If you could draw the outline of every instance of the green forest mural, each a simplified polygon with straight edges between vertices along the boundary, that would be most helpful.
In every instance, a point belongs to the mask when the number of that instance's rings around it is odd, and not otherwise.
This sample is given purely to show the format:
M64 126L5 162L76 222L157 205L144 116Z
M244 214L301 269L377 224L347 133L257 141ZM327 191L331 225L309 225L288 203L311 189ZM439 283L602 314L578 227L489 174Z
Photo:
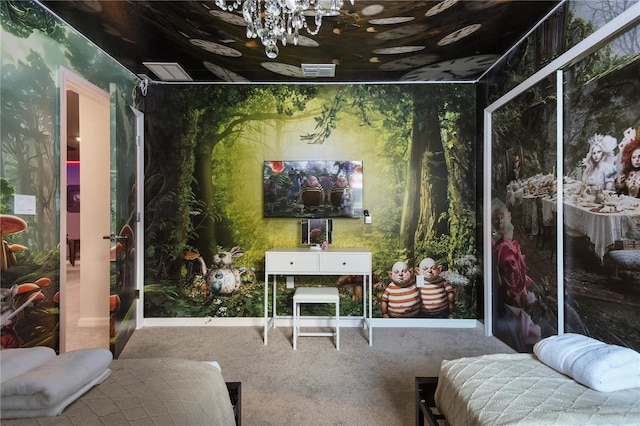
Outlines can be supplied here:
M442 276L450 280L456 295L452 318L476 318L475 291L478 279L475 177L475 89L470 85L312 85L175 87L152 85L140 103L146 122L145 219L145 317L263 317L263 276L265 251L275 247L299 247L300 220L263 217L264 160L354 160L363 161L363 206L374 217L372 225L360 219L334 218L334 247L362 247L373 251L374 287L374 316L381 316L380 299L389 281L388 273L396 261L405 261L412 269L424 258L431 258L443 267ZM208 274L218 271L216 258L234 253L236 291L222 293L206 283ZM361 302L345 289L344 315L361 315ZM280 312L289 312L292 292L283 289ZM323 285L337 285L335 278L320 279Z
M60 190L60 108L59 75L61 67L71 70L107 92L111 83L121 90L128 102L132 102L132 95L137 79L75 32L32 2L13 2L1 1L0 7L1 37L1 115L0 138L2 143L0 154L0 223L2 230L1 272L2 310L2 348L48 346L57 350L60 346ZM35 211L31 213L15 213L15 195L31 196L35 201ZM117 295L118 291L114 282L110 293Z
M616 256L637 254L638 233L620 244L607 244L598 254L589 242L558 253L551 241L534 234L534 197L558 202L561 189L552 185L558 172L579 184L590 141L605 136L618 140L613 154L620 155L640 131L638 112L639 45L636 25L565 70L563 170L557 169L556 79L548 76L495 112L490 164L482 164L482 110L638 2L572 1L513 51L478 84L230 85L176 85L150 84L145 94L137 88L139 79L32 1L1 1L1 107L0 209L2 229L2 347L46 345L59 349L60 291L61 165L59 69L65 67L108 93L114 85L126 102L145 113L144 224L144 318L262 318L264 314L264 256L266 249L300 246L300 219L264 217L264 161L361 161L363 173L362 208L371 212L371 225L360 218L334 218L334 248L362 247L373 252L373 318L391 317L385 294L391 282L402 284L409 273L416 280L444 278L451 286L443 285L448 318L483 318L482 235L482 206L497 199L507 208L513 236L497 258L512 260L520 279L507 295L520 311L512 310L534 334L517 349L527 351L534 340L557 332L558 313L563 310L565 331L577 331L613 343L638 348L638 273L616 265ZM342 316L362 316L362 296L358 286L341 289ZM15 214L15 195L35 196L35 214ZM299 283L335 286L351 277L296 277ZM292 290L279 289L278 312L290 315ZM481 200L482 177L490 169L492 200ZM519 153L521 182L511 185L514 154ZM218 271L227 287L212 285L209 277ZM112 268L111 294L117 296L116 273ZM558 257L565 270L563 280L557 280ZM535 190L526 202L514 193ZM589 240L597 242L604 233L591 233ZM500 325L499 320L493 329L500 339ZM112 169L114 181L124 177ZM118 151L115 160L131 154Z

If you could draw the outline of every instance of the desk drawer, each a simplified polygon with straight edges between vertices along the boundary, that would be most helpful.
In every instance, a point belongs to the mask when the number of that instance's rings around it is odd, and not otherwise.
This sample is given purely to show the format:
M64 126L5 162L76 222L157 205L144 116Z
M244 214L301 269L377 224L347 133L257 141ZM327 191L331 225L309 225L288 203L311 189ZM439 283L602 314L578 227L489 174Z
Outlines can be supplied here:
M325 253L320 255L320 273L340 273L349 274L370 273L370 254L340 254L342 253L330 254Z
M295 272L306 273L314 273L318 272L318 253L267 253L266 260L266 268L271 273L291 273Z

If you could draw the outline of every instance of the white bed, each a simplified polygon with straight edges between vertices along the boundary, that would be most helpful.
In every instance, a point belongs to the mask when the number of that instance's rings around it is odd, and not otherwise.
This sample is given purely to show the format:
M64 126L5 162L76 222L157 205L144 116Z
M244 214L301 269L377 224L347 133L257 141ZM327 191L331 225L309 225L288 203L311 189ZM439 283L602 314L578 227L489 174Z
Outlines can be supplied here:
M477 357L443 361L438 378L434 401L437 408L444 416L448 425L558 425L600 424L617 425L640 425L640 388L630 389L613 392L598 392L553 369L542 362L534 354L495 354Z
M110 372L102 382L96 384L64 407L59 415L54 415L10 420L4 417L12 417L8 404L3 404L1 425L5 426L26 425L143 425L219 425L223 426L240 424L239 402L239 393L232 404L230 395L232 388L224 380L220 370L208 363L181 359L161 358L147 359L134 359L114 360L107 364ZM7 388L8 380L2 382L4 392ZM3 401L11 401L8 397L3 392ZM235 384L235 390L239 392L239 385Z

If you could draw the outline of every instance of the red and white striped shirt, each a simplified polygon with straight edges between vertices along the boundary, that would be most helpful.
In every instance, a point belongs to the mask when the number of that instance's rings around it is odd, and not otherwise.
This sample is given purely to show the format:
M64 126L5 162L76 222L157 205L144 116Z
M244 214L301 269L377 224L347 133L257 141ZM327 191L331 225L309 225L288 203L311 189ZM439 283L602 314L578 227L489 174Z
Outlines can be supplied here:
M454 292L454 290L450 284L441 277L437 277L433 282L424 281L424 285L420 288L421 301L423 314L432 315L448 311L449 307L448 294Z
M388 303L387 311L390 317L414 317L418 315L420 311L420 292L415 283L411 283L410 285L404 287L400 287L393 283L390 283L385 290L380 301Z

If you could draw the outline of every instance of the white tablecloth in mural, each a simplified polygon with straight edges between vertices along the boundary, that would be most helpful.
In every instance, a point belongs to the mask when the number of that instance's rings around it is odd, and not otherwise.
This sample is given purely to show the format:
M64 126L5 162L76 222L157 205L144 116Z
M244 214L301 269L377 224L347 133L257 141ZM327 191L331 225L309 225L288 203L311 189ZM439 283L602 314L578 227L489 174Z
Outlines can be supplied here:
M526 229L530 229L532 235L537 235L539 231L537 220L537 215L535 201L539 196L529 194L525 194L521 191L515 192L507 189L507 206L512 211L516 208L522 208L522 223L519 223Z
M587 235L593 244L596 254L602 259L608 246L619 240L640 240L640 199L624 196L609 195L604 204L596 204L588 198L580 197L565 197L563 201L564 209L564 224Z
M554 197L546 197L542 198L542 205L543 221L546 223L554 223L554 215L557 211L557 199L554 195Z
M532 235L537 235L539 231L539 226L537 218L537 214L536 199L548 197L555 192L555 177L551 174L545 175L540 174L517 181L510 182L506 189L506 206L512 210L515 208L522 208L522 223L519 224L526 229L530 229Z

